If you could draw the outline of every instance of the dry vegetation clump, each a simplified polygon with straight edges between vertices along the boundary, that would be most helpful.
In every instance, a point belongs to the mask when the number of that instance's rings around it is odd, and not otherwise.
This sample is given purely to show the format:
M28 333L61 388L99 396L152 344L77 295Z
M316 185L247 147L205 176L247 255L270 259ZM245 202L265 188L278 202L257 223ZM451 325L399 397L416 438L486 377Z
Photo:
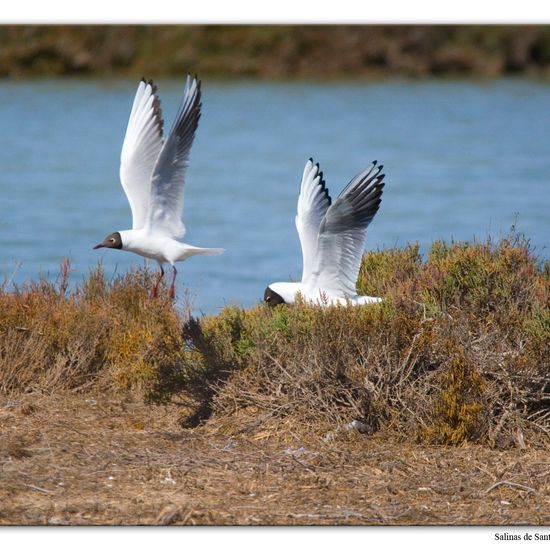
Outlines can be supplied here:
M491 77L506 74L547 75L550 69L550 28L546 25L527 26L477 25L62 25L2 25L0 29L0 77L72 75L97 75L116 74L132 76L144 74L154 77L173 75L180 78L183 70L190 70L204 76L259 78L369 78L393 75L416 77L427 75L482 75Z
M68 291L69 265L64 262L58 282L38 281L9 292L0 287L0 394L7 396L23 392L104 387L136 392L148 400L184 404L183 426L196 426L212 417L220 428L260 430L306 432L329 440L343 436L353 428L368 434L384 428L406 439L435 444L485 443L500 448L535 446L548 441L550 419L550 263L540 264L523 237L515 235L497 242L434 243L424 260L415 245L364 255L358 286L360 292L384 297L383 303L365 307L279 306L273 310L261 304L247 310L226 306L218 315L194 319L187 311L179 311L163 292L161 299L148 298L153 274L142 268L108 282L100 268L93 270L80 287Z
M231 424L231 418L246 409L256 426L274 425L292 417L294 429L312 430L329 438L345 432L353 420L361 431L369 433L384 427L422 442L455 445L469 441L486 443L500 448L521 447L546 442L550 428L550 264L540 265L523 237L514 235L497 243L434 243L424 262L416 246L370 253L364 256L358 290L385 298L382 304L359 308L334 307L322 309L304 304L295 307L279 306L273 311L261 305L248 310L225 308L219 316L190 321L183 330L187 348L203 364L190 373L184 393L195 402L198 420L213 413Z
M152 393L163 368L176 363L182 352L181 325L184 315L177 312L168 298L156 300L147 298L153 275L145 269L138 269L108 282L101 268L92 271L81 286L68 292L70 269L68 262L64 261L57 281L52 283L42 279L37 283L30 282L11 292L0 286L0 393L8 395L39 390L49 392L65 389L82 389L102 383L112 387L139 389L147 396Z

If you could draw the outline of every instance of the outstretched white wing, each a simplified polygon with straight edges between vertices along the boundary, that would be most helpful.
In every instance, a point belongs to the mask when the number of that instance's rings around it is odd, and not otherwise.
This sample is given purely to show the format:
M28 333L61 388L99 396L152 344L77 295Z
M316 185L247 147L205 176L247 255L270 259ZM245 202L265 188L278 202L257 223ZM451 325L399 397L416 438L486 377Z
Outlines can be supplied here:
M331 204L331 199L323 178L323 174L319 170L319 164L314 164L311 158L307 161L304 169L298 201L295 221L302 249L303 263L302 283L310 277L315 266L319 228L322 220Z
M185 174L188 165L189 155L200 116L201 105L200 100L201 96L200 83L196 77L192 80L188 76L184 92L184 96L171 130L159 154L153 169L151 184L151 207L147 223L152 231L172 237L181 237L185 232L185 227L181 219L183 209Z
M311 277L308 281L308 287L312 289L322 289L332 296L341 297L357 295L356 286L366 235L366 229L376 213L381 202L384 175L381 171L383 166L376 167L376 161L371 167L354 177L327 211L320 225L317 248L317 262Z
M133 219L132 228L137 229L142 228L148 220L151 191L151 177L154 165L162 146L163 140L163 123L159 99L156 93L157 88L151 80L147 83L143 79L139 84L134 100L121 152L120 179L130 205Z

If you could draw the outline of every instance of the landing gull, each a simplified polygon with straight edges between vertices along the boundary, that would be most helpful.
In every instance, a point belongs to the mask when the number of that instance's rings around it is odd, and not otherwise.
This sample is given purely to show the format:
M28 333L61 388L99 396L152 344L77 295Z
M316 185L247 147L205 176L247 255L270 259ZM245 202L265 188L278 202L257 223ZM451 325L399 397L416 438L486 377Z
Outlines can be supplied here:
M151 79L148 83L143 79L139 84L132 107L121 154L120 179L132 212L132 229L117 231L109 235L93 249L108 248L126 250L157 261L160 267L160 271L151 293L153 297L157 296L159 284L164 274L163 264L168 263L174 268L169 297L175 297L176 263L197 254L214 255L222 253L223 248L200 248L178 241L185 235L185 226L181 219L183 209L185 176L190 152L201 111L201 84L196 77L192 79L188 75L182 101L167 139L163 139L163 120L156 86Z
M383 187L383 166L374 161L371 166L354 177L333 203L318 166L310 157L306 164L302 178L295 220L302 250L303 266L301 282L278 282L270 284L265 290L264 299L272 308L281 303L294 304L299 293L303 300L323 306L338 304L347 305L359 305L380 302L382 298L357 295L356 288L367 228L380 206Z

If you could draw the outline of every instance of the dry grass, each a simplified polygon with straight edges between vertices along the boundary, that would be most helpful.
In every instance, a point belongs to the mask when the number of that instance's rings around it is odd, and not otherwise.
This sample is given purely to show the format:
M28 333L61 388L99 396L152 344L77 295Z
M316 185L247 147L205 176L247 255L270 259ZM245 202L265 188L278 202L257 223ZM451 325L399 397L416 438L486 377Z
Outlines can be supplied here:
M383 304L365 308L278 307L273 311L261 305L246 311L227 307L220 315L188 323L184 332L189 349L203 359L198 378L186 385L185 392L199 398L201 410L228 417L240 409L250 408L263 419L292 417L307 430L336 431L356 419L369 434L383 427L422 442L457 445L467 441L482 442L501 448L547 444L550 427L550 309L550 269L537 263L525 240L518 236L495 243L435 243L424 262L415 246L365 255L359 285L361 291L385 297Z
M178 312L164 293L158 301L147 297L152 275L143 268L108 282L99 268L91 273L82 286L68 292L69 265L64 263L57 283L42 281L0 293L0 391L7 396L36 391L82 390L94 386L135 392L150 401L180 403L182 426L196 426L214 416L227 422L229 427L240 411L250 411L259 427L269 421L273 427L291 418L299 429L333 437L354 421L366 434L388 429L408 440L439 444L483 443L500 448L546 445L550 428L550 265L538 262L525 239L515 234L497 243L434 243L425 261L415 247L370 253L364 256L358 287L361 292L385 297L381 305L359 308L298 306L270 309L262 305L247 310L226 306L219 315L193 319L187 311Z
M160 300L148 298L153 274L139 269L109 282L98 268L79 287L69 290L70 265L63 262L59 279L0 289L0 505L0 524L25 524L548 524L550 399L550 263L540 263L520 236L493 243L435 243L425 260L414 246L364 255L359 290L384 297L382 304L359 308L296 306L224 308L219 315L196 318L175 309L164 287Z
M0 392L8 396L32 391L53 392L65 389L83 390L91 386L102 385L143 391L147 396L153 389L158 371L181 355L182 343L180 328L186 313L177 313L164 291L162 299L152 300L147 296L153 277L147 270L138 269L111 281L106 280L100 267L92 271L82 286L68 292L70 269L68 262L63 261L57 282L50 283L45 280L26 284L12 292L0 287Z
M287 434L281 439L265 425L261 431L228 433L214 418L200 428L184 431L177 423L177 407L146 404L132 397L101 393L74 394L63 392L50 396L31 394L8 402L0 400L0 524L77 525L149 525L153 524L216 525L548 525L550 521L550 463L547 450L511 450L497 451L476 444L457 447L419 445L397 440L381 432L368 437L352 430L328 442L309 434L303 437L293 433L293 423L281 422Z

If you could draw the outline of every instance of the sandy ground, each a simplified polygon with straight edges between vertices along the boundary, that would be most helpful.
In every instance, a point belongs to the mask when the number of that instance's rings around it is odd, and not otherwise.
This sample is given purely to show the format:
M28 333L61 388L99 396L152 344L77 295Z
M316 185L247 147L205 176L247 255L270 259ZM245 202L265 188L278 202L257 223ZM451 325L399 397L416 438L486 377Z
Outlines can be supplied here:
M480 446L449 448L403 443L383 431L369 437L355 431L344 432L327 442L318 436L300 437L287 425L276 432L252 421L232 430L213 420L198 429L182 429L178 422L181 411L175 406L151 406L131 397L118 395L70 394L43 396L29 394L13 401L0 400L0 525L122 524L127 525L175 524L224 525L337 525L348 524L375 525L550 525L550 456L547 449L499 451Z

